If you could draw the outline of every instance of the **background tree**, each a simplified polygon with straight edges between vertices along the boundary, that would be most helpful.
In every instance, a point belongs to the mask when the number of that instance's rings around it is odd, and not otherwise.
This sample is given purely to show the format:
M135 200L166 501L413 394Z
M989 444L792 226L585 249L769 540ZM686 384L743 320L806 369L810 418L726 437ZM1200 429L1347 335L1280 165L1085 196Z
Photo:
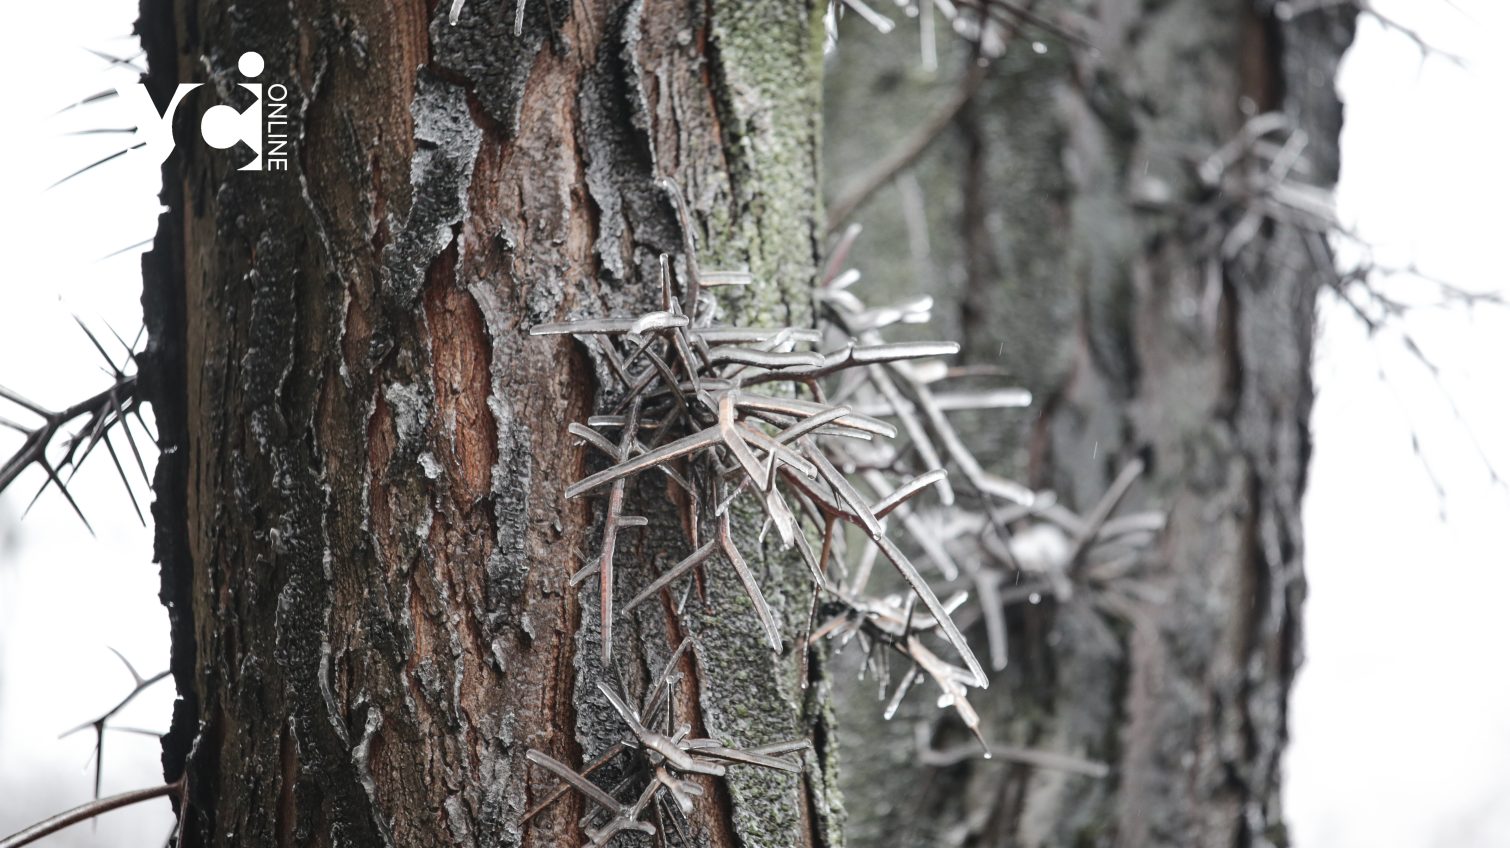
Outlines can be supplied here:
M1332 274L1323 193L1335 183L1341 112L1333 87L1336 65L1352 37L1353 10L1263 2L1175 2L1042 4L1032 7L1073 37L1057 37L1029 24L1008 29L1005 55L984 71L955 48L936 76L920 72L915 38L848 21L826 81L826 166L839 214L870 197L855 217L867 231L855 263L871 283L906 292L935 279L943 334L965 343L965 365L1002 367L1035 394L1036 413L981 420L976 437L995 442L998 465L1088 511L1130 459L1147 467L1131 499L1167 511L1167 530L1138 568L1136 594L1078 592L1064 600L1009 607L1011 663L980 701L989 740L1090 756L1111 765L1109 778L970 757L948 766L922 760L909 744L918 721L939 748L959 734L946 718L917 703L888 725L854 702L874 700L868 682L841 691L841 777L854 845L1284 845L1279 766L1286 737L1287 695L1300 658L1303 584L1300 508L1310 450L1311 368L1317 294ZM931 143L916 167L895 172L893 151L916 151L924 137Z

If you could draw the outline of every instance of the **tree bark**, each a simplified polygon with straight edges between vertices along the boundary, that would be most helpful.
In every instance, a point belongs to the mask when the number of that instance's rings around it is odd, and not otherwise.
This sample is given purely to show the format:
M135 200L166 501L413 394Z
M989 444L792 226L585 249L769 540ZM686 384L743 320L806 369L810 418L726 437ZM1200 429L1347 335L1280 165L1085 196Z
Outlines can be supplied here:
M141 26L159 104L178 82L210 80L194 107L181 110L178 151L164 166L164 215L145 267L149 354L143 377L162 438L154 512L180 699L163 754L167 778L188 774L184 845L580 845L583 802L573 793L525 824L523 814L558 782L525 761L531 746L578 766L624 732L595 687L600 680L641 687L681 638L666 610L645 608L617 631L615 668L599 667L595 580L569 589L567 579L596 553L601 508L562 496L587 465L565 428L595 411L594 366L573 342L529 338L529 325L572 317L624 315L659 306L658 255L684 260L683 231L658 177L674 177L692 208L704 267L749 268L757 284L722 305L735 321L807 323L817 246L822 3L811 0L529 0L516 37L514 0L470 0L452 28L448 3L375 0L143 0ZM701 705L698 732L743 745L810 737L819 752L802 778L738 769L716 782L690 818L697 844L782 846L836 844L839 835L823 686L799 687L796 656L771 656L730 577L710 570L710 608L691 614L704 648L686 693ZM238 102L236 58L252 49L267 60L260 82L288 85L294 110L290 172L239 173L245 151L215 152L198 141L197 115L213 102ZM635 554L618 585L631 592L687 552L655 527L620 541ZM796 634L808 602L800 571L773 554L759 564L768 596Z
M1038 5L1038 10L1085 32L1094 52L1028 29L993 68L980 91L913 171L882 192L858 216L868 230L856 255L869 287L913 292L920 277L940 300L939 321L964 340L966 361L1003 366L1035 394L1036 413L974 422L998 469L1022 475L1080 511L1091 508L1126 462L1141 457L1148 469L1129 502L1167 512L1167 528L1139 572L1158 597L1100 599L1079 591L1068 602L1009 608L1011 662L980 700L988 740L1105 760L1112 774L1101 779L992 760L935 768L916 764L912 723L925 721L937 741L959 731L928 704L911 704L890 725L874 719L872 685L840 686L850 844L941 846L1250 846L1286 844L1279 789L1288 691L1301 656L1302 552L1300 509L1308 457L1314 306L1320 279L1306 228L1269 220L1235 256L1222 260L1219 245L1255 200L1208 188L1196 175L1200 161L1237 136L1250 115L1278 111L1307 136L1301 181L1326 189L1335 184L1341 111L1333 87L1336 64L1351 38L1353 12L1339 6L1282 19L1274 3L1242 1L1086 2ZM909 128L878 126L866 116L919 114L948 96L953 79L917 74L915 37L878 37L851 20L826 81L827 170L837 191Z

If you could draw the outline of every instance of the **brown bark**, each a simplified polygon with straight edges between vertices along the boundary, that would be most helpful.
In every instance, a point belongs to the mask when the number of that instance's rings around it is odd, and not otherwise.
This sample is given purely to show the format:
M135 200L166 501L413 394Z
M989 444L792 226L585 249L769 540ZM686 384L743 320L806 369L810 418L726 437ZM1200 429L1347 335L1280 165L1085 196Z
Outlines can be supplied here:
M1207 189L1196 176L1199 162L1234 137L1251 113L1278 110L1309 135L1302 181L1328 188L1336 181L1340 111L1332 85L1337 61L1351 36L1351 12L1335 8L1282 20L1263 2L1040 3L1038 10L1083 29L1097 52L1079 50L1036 32L1051 48L1042 57L1021 37L919 167L935 293L974 363L1001 364L1035 392L1037 413L975 422L982 443L995 445L997 469L1025 475L1076 509L1089 509L1128 460L1141 457L1149 468L1129 503L1166 511L1169 525L1139 573L1162 597L1100 599L1081 591L1065 603L1011 609L1012 663L980 700L990 740L1105 760L1113 769L1106 780L985 760L942 769L915 766L909 752L913 721L928 721L939 740L959 731L922 704L889 725L866 720L870 685L844 692L845 794L851 811L851 842L860 845L1284 845L1279 766L1286 736L1286 698L1300 655L1300 608L1304 596L1300 510L1309 450L1310 370L1318 280L1303 228L1270 221L1234 259L1213 259L1214 250L1252 199ZM904 114L941 98L952 82L906 79L916 44L893 45L854 26L846 30L828 85L829 170L839 189L890 141L866 113ZM912 290L902 191L890 191L862 211L867 249L857 254L869 285Z
M575 344L527 337L529 324L575 316L628 314L658 302L656 256L682 253L683 233L656 177L675 177L693 209L705 263L752 269L759 283L724 306L736 318L805 322L817 240L818 15L810 1L529 0L522 36L512 34L514 3L471 0L454 29L437 2L143 0L142 28L158 96L180 81L213 80L193 112L234 97L236 57L253 49L267 59L262 81L288 84L296 112L290 173L239 173L240 155L199 145L193 113L165 170L165 214L146 266L152 398L164 447L154 511L181 698L163 758L170 780L188 770L187 845L564 845L581 843L575 794L525 825L521 815L557 782L524 761L531 746L572 764L594 757L622 730L594 688L604 678L639 687L679 638L662 610L644 610L617 630L617 668L598 667L595 581L568 590L567 578L597 551L596 507L561 496L585 465L564 427L594 411L594 366ZM811 735L824 750L823 687L799 691L795 657L772 657L733 600L738 589L715 573L712 610L693 615L706 649L694 687L706 732L746 745ZM827 758L802 780L733 771L691 816L700 845L818 845L837 838ZM635 554L619 589L631 590L686 552L655 528L620 541ZM799 578L777 557L760 563L792 633L806 609Z

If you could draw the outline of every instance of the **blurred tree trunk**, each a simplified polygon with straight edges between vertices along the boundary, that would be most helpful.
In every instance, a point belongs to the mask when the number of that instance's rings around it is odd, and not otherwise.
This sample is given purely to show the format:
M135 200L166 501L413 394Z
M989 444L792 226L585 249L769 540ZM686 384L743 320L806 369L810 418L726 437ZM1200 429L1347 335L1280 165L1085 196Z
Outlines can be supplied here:
M914 722L927 722L935 739L951 732L948 719L919 697L890 725L877 720L873 684L843 687L843 787L855 846L1253 846L1286 844L1279 790L1289 688L1301 657L1302 554L1300 512L1308 459L1314 307L1326 250L1306 228L1266 219L1234 253L1222 255L1223 242L1260 198L1200 180L1201 162L1237 137L1250 116L1276 111L1305 144L1292 178L1326 190L1335 183L1341 111L1333 87L1336 64L1351 38L1353 11L1338 6L1281 19L1284 5L1254 0L1127 2L1039 3L1036 10L1085 33L1093 51L1027 29L915 168L881 190L855 217L867 227L856 254L868 285L898 294L922 288L939 298L938 319L965 342L967 362L1002 366L1035 394L1035 409L974 423L1002 470L1025 476L1080 511L1090 509L1129 459L1148 463L1132 500L1168 512L1168 527L1140 568L1146 597L1095 598L1079 591L1066 602L1012 608L1010 664L981 699L989 740L1096 758L1112 766L1104 779L979 759L944 768L919 766L913 751ZM951 95L962 75L959 60L931 78L918 65L916 36L905 28L882 38L854 19L847 20L826 80L826 172L837 195Z
M583 451L569 442L565 426L593 412L594 370L575 344L527 337L528 325L572 316L626 314L658 305L657 255L682 255L682 228L655 177L675 177L691 206L706 267L749 267L759 283L725 304L726 316L806 323L818 241L817 130L820 117L821 5L812 0L528 0L522 35L513 34L515 0L469 0L456 27L446 24L450 3L378 0L143 0L141 27L160 104L177 82L209 81L194 107L180 110L179 149L165 167L164 216L145 267L151 362L144 377L162 431L155 514L180 696L163 759L170 780L188 770L187 845L579 845L582 802L574 793L526 825L521 818L558 780L525 762L529 746L576 765L599 754L623 729L594 688L617 675L637 689L676 644L657 608L619 630L616 670L597 666L596 589L568 590L567 578L598 550L595 506L561 496L583 472ZM714 612L695 614L705 651L687 693L702 702L699 731L742 744L815 737L820 765L799 779L733 769L691 816L699 844L788 846L836 841L820 688L799 689L795 657L772 657L744 616L718 614L740 591L713 569ZM290 172L238 173L246 151L213 151L198 140L197 115L214 102L237 102L237 57L252 49L267 60L259 83L288 85L294 113ZM800 573L769 561L766 591L795 633L808 601ZM644 585L655 558L676 561L686 552L649 535L620 587Z

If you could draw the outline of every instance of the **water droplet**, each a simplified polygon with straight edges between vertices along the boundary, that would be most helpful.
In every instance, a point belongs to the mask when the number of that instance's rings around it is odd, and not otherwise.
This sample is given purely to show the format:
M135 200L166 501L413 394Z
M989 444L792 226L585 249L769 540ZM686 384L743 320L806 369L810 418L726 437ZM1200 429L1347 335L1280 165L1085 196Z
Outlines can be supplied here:
M1036 605L1041 602L1041 596L1038 592L1034 592L1030 594L1028 599L1031 604Z
M1034 41L1032 44L1032 50L1037 54L1042 55L1047 53L1048 49L1046 44L1040 41Z

